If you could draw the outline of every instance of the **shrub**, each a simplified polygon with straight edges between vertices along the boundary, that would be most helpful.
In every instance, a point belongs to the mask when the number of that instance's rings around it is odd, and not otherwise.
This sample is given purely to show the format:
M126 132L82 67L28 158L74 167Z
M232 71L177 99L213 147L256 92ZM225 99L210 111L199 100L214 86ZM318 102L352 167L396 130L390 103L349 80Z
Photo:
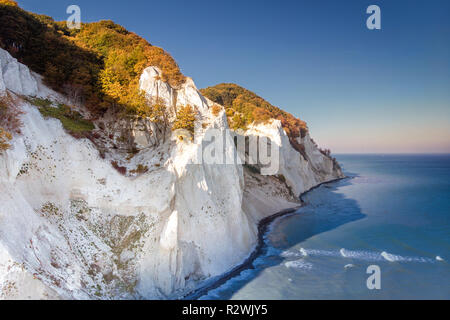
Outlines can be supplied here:
M11 146L8 142L12 139L12 135L1 127L0 128L0 154L4 151L10 148Z
M9 143L12 139L12 134L19 134L22 123L20 119L20 115L24 113L17 107L18 103L13 97L10 93L0 97L0 154L11 147Z
M236 111L232 117L228 119L230 123L230 128L234 130L241 129L245 130L247 127L247 123L245 118L243 114L241 113L237 113Z
M299 143L296 139L290 139L290 142L293 148L300 153L305 160L309 160L308 159L305 148L304 144Z
M194 134L195 126L195 114L194 109L189 105L185 105L187 106L182 107L181 106L177 112L176 118L173 124L172 129L173 131L177 130L182 129L189 131L192 135Z
M143 99L141 104L137 109L137 114L142 117L148 118L160 128L162 133L163 140L165 142L166 134L170 126L170 117L168 109L165 103L162 99L157 99L153 102L148 100L142 95Z
M20 117L23 113L18 107L18 101L15 100L12 95L8 93L7 95L0 97L0 126L4 128L4 130L8 131L11 133L15 133L19 134L22 123Z
M252 117L254 122L258 124L259 123L267 123L272 117L271 113L267 110L263 108L259 107L256 107L252 112Z
M125 175L126 175L127 171L127 168L125 167L120 166L117 162L118 161L111 161L111 164L115 170L116 169L120 174Z
M319 149L320 152L325 156L331 158L331 150L329 149Z
M130 171L130 173L135 174L143 174L147 172L148 172L149 169L148 166L140 164L138 164L137 168L133 170Z
M211 111L214 116L217 117L222 110L222 107L218 105L213 105Z

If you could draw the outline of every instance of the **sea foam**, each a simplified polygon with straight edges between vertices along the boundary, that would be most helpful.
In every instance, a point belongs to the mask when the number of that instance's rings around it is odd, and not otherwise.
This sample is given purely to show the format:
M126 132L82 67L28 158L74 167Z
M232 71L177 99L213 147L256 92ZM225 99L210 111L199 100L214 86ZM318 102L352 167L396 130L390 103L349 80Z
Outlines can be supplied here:
M310 270L313 268L313 264L310 263L303 260L304 259L298 259L300 260L289 261L285 263L285 266L288 268L292 268L306 270Z
M333 257L339 257L363 261L375 262L379 261L398 262L430 263L437 261L445 261L439 256L433 259L425 257L405 256L398 255L382 251L382 252L358 250L350 250L343 248L339 250L327 250L309 249L301 248L298 250L286 250L281 252L280 256L285 258L308 257L322 256Z

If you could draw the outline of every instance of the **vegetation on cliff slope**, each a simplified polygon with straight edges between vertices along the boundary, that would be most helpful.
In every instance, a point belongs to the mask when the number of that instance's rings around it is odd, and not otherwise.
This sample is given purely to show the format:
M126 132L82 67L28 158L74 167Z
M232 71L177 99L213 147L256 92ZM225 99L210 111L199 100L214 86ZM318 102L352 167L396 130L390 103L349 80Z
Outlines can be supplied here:
M0 128L0 154L5 150L9 149L11 147L9 143L8 142L12 139L12 135L1 127Z
M190 105L186 105L186 106L181 107L177 112L176 118L173 124L172 129L173 131L181 129L186 130L192 135L194 134L195 126L195 113L194 109Z
M20 117L22 113L17 106L18 104L10 93L0 97L0 153L5 150L10 148L10 144L8 143L12 138L12 133L20 133L20 131L22 124Z
M13 1L5 0L0 0L0 46L34 71L44 76L44 80L47 85L73 99L76 103L86 105L92 113L100 115L109 108L134 113L143 101L139 91L139 79L142 72L147 66L158 66L162 71L162 79L168 82L175 87L183 83L185 79L173 58L162 49L151 45L144 39L116 24L111 21L103 21L92 23L84 23L80 30L70 30L66 27L65 22L55 22L51 17L31 13L21 9Z
M67 105L59 104L57 108L52 106L40 107L39 110L44 117L49 117L57 119L61 121L63 128L72 134L84 133L92 131L95 127L91 122L83 118L80 113L79 113L68 106Z
M18 7L18 5L16 1L12 0L0 0L0 4L8 5L16 7Z
M251 123L264 123L272 119L276 119L280 120L285 131L289 138L291 143L295 149L302 152L304 147L298 143L296 139L301 136L304 137L308 131L306 123L290 114L272 105L268 102L254 93L246 89L235 84L225 84L225 83L199 90L202 94L214 102L225 106L229 124L232 129L241 129L245 130Z
M147 66L158 66L162 72L161 78L173 87L179 87L185 80L178 66L172 57L162 49L151 45L144 39L111 21L103 21L91 23L83 23L81 29L67 29L65 22L55 22L51 17L28 12L20 8L13 0L0 0L0 46L34 71L44 76L45 83L55 90L64 94L76 104L86 106L94 116L99 116L109 109L127 114L149 117L162 123L167 127L167 118L164 107L158 101L151 106L139 89L140 75ZM274 106L252 92L234 84L221 84L201 90L202 94L219 104L225 106L231 129L245 129L252 123L263 123L273 119L281 120L282 125L294 147L301 152L304 147L297 142L297 138L306 134L308 129L305 122ZM174 124L174 129L183 128L192 131L194 117L187 107L180 110L180 115ZM43 112L52 111L57 118L68 119L67 115L63 109L49 110L43 108ZM214 114L218 114L219 108L214 108Z

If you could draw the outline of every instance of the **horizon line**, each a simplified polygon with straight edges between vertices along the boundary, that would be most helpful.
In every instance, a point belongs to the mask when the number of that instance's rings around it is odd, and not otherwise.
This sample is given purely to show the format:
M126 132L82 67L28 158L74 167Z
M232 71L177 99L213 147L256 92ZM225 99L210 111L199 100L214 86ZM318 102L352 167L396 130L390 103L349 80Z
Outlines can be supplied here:
M336 153L332 153L332 155L450 155L450 152L396 152L398 153L390 152L334 152Z

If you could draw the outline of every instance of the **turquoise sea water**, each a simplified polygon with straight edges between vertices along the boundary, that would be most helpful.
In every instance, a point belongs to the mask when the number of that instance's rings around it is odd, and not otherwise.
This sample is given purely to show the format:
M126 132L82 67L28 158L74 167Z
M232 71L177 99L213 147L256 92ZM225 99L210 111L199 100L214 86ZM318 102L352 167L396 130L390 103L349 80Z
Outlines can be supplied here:
M337 157L349 179L322 186L304 196L305 206L295 213L276 220L265 237L266 245L261 256L256 259L252 269L247 269L221 286L208 292L202 299L450 299L450 155L341 155ZM366 282L368 277L367 268L372 265L379 266L381 273L381 290L368 290Z

